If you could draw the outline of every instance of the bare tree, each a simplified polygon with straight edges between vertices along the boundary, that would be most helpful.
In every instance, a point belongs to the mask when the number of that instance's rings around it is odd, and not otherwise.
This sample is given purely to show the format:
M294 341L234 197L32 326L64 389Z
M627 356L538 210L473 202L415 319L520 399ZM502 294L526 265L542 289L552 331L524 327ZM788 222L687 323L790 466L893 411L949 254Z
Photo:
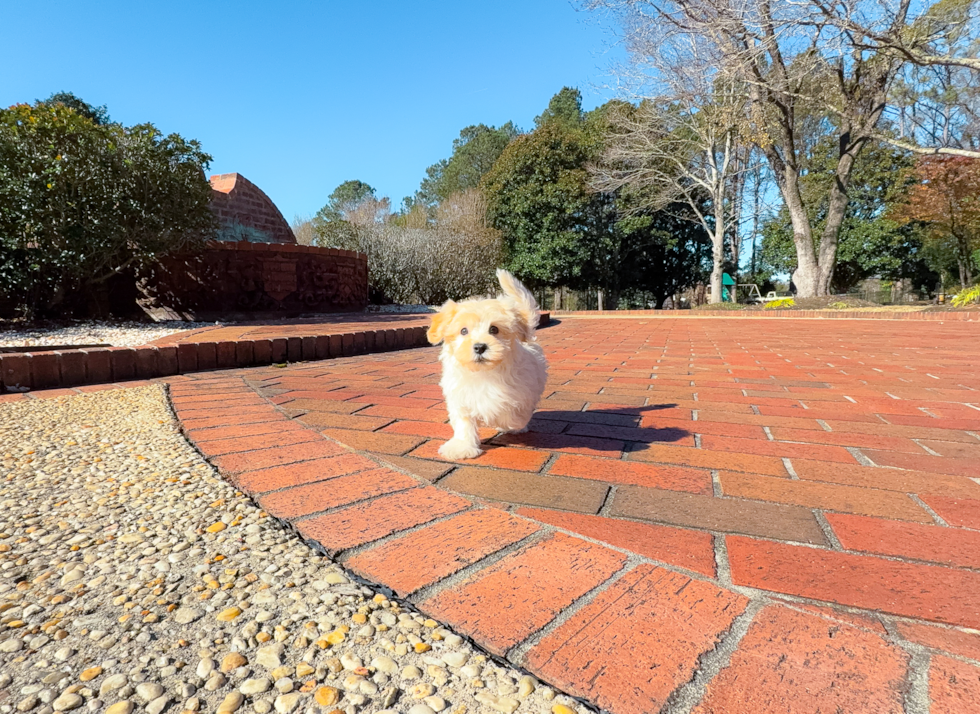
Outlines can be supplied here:
M656 76L660 95L643 101L636 107L630 104L613 105L608 117L610 132L601 162L591 168L593 188L611 192L627 186L642 199L633 203L639 209L661 210L679 200L687 204L712 241L711 303L722 302L725 236L737 236L740 204L732 194L744 165L745 147L744 132L747 95L744 86L702 71L710 59L711 47L693 34L653 35L635 33L631 50L643 57L644 69Z
M298 214L294 218L290 227L298 244L309 246L315 244L316 236L310 215L303 216Z
M784 200L793 229L798 265L794 280L801 296L828 295L836 263L838 241L848 202L848 191L855 160L871 139L883 138L913 151L976 156L978 152L952 147L925 147L888 136L880 127L892 83L905 65L947 65L979 70L980 60L963 53L976 35L975 19L967 9L976 3L939 3L913 13L910 0L830 0L593 0L589 6L609 8L620 15L633 60L646 61L640 54L662 43L676 43L681 36L701 46L699 71L709 77L746 86L749 99L746 117L749 132L764 154ZM821 117L824 132L835 132L840 147L822 232L815 236L800 183L804 142L801 132L808 117Z

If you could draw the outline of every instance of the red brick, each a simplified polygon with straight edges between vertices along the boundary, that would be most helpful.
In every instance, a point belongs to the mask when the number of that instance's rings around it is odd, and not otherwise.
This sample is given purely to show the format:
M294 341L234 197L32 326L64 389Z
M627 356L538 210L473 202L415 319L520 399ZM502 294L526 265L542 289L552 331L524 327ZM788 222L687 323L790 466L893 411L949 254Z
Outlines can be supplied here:
M944 519L949 525L980 530L980 499L952 498L944 496L923 494L919 496Z
M299 420L312 427L345 429L343 430L373 431L391 423L391 419L362 416L358 414L341 414L325 412L309 412L303 416Z
M61 382L58 355L54 352L38 352L29 354L31 377L31 386L33 390L54 388L60 386Z
M823 617L841 621L853 626L872 631L883 636L888 636L888 632L880 620L873 616L844 611L838 608L795 602L791 602L790 606L795 609L817 614Z
M964 476L908 471L897 469L793 459L791 463L800 479L843 484L911 493L941 493L950 495L980 498L980 485Z
M316 336L310 336L303 336L301 339L301 353L303 361L311 361L316 359Z
M843 485L794 480L731 472L720 472L719 477L724 495L743 498L783 503L828 510L898 519L923 523L933 523L931 516L908 496L901 493Z
M521 508L514 513L586 536L658 561L688 569L711 577L715 577L715 559L712 534L704 532L658 525L644 524L618 519L560 511L531 508Z
M366 404L353 401L339 401L322 399L318 400L310 399L289 399L289 395L279 395L287 398L279 403L285 405L291 409L302 410L310 414L321 413L350 414L364 409Z
M826 515L842 546L846 549L976 569L980 570L980 532L961 529L898 522L890 520L833 514Z
M542 451L504 447L497 447L490 445L484 447L484 453L475 458L457 462L469 465L474 465L521 471L538 472L550 457L550 453ZM429 441L410 453L412 457L443 460L438 451L444 441Z
M302 360L302 338L298 336L290 336L286 338L286 359L290 362L298 362Z
M315 339L315 359L322 360L331 357L329 346L329 335L318 335Z
M713 452L702 449L651 444L637 451L629 452L629 460L679 465L710 469L723 469L777 476L788 476L785 466L780 458L745 454Z
M217 353L217 343L211 342L200 342L198 345L198 369L202 371L207 370L212 370L218 368Z
M932 702L932 711L944 714L977 714L977 704L980 700L980 667L940 656L932 657L929 673L929 695Z
M232 474L286 464L295 463L320 457L337 455L343 452L343 447L328 441L322 440L288 447L276 447L216 457L212 460L221 471Z
M288 341L284 338L271 338L272 346L272 355L271 360L273 364L281 364L287 362L288 352Z
M625 562L625 556L613 550L562 534L555 534L545 540L526 547L475 574L464 581L420 603L420 610L435 614L459 631L474 638L479 644L495 654L501 655L547 624L566 607L617 572Z
M903 713L904 685L909 655L876 635L779 606L767 607L758 613L728 664L708 685L703 699L691 714L753 714L759 712L846 712Z
M549 469L550 474L597 480L618 484L627 484L704 494L712 494L712 481L709 471L667 466L656 466L639 463L586 457L575 455L562 455Z
M424 439L417 437L342 429L330 428L321 432L325 435L358 450L397 455L404 455L420 444Z
M236 348L235 357L235 365L238 367L247 367L255 364L254 355L254 349L252 341L248 340L238 340L235 344Z
M375 405L365 409L361 412L367 416L387 417L391 419L422 421L436 423L445 423L448 417L443 411L434 409L424 410L386 405Z
M467 509L471 504L466 500L431 487L421 487L404 492L383 496L364 504L355 505L335 512L299 521L297 527L303 535L319 542L331 555L384 537Z
M293 487L267 494L259 499L261 507L274 516L285 519L293 519L309 515L313 513L342 506L385 494L400 491L418 486L418 482L406 475L385 468L378 468L351 475L340 476L329 480Z
M338 358L344 356L342 341L342 336L339 334L333 334L329 336L329 344L330 356L333 358Z
M440 481L441 487L478 497L510 503L517 503L589 513L597 513L605 499L609 487L605 484L547 475L465 466L458 469Z
M257 339L252 341L253 359L253 363L257 365L269 365L272 361L272 344L271 340L265 339Z
M770 431L774 439L779 441L802 442L863 448L882 449L921 454L923 449L909 439L876 435L841 432L832 432L780 427L771 427Z
M62 384L67 387L79 386L87 383L87 372L86 368L87 356L85 352L80 350L68 350L56 352L58 361Z
M104 348L92 348L82 350L86 355L86 363L87 381L91 384L104 384L112 381L111 350Z
M2 370L1 378L5 387L22 388L30 388L31 384L31 368L30 357L26 354L7 353L0 356L0 370Z
M903 621L895 621L895 626L900 636L909 641L956 655L980 661L980 634L950 628Z
M811 511L801 507L736 499L723 499L710 496L632 486L621 486L608 509L608 515L716 531L741 533L807 543L824 544L826 540Z
M176 347L172 345L166 345L157 347L157 376L170 376L177 375L179 371L177 353Z
M178 371L182 374L190 372L194 372L198 370L198 344L191 342L181 342L176 345L177 353Z
M181 423L185 430L190 431L198 429L205 429L229 426L237 426L267 422L281 422L284 418L279 412L262 408L258 408L245 413L234 415L220 414L216 416L203 414L192 418L185 418L182 414L178 413Z
M610 439L601 439L582 436L575 436L560 434L547 434L529 432L521 434L505 434L497 437L496 442L507 445L521 446L570 453L619 458L625 445L622 441Z
M296 463L239 473L232 480L240 488L251 493L259 493L336 478L336 477L376 468L377 464L371 460L353 453L344 453L336 456L312 459Z
M221 341L216 344L216 351L217 367L220 369L236 368L237 352L237 344L233 341Z
M970 477L980 477L980 460L972 458L955 458L935 456L923 454L917 455L879 451L865 450L865 454L871 461L880 466L895 467Z
M136 358L136 350L126 347L114 347L109 349L112 375L112 381L123 381L135 379L137 375Z
M384 584L403 597L452 574L503 548L513 544L539 530L537 526L496 509L470 510L443 522L430 526L375 547L344 562L344 566L370 580Z
M223 455L269 448L277 446L287 447L310 442L323 440L317 433L305 430L283 432L281 431L269 434L244 436L237 438L226 438L218 440L203 441L195 440L198 449L208 458Z
M617 439L633 442L647 443L666 442L686 446L694 446L695 442L693 433L685 429L674 427L652 428L640 428L592 424L573 424L566 430L567 434L600 438Z
M701 440L702 449L723 452L735 452L743 454L755 454L771 456L803 458L854 464L856 459L844 447L801 444L782 442L732 438L709 435L704 435Z
M972 443L963 443L920 439L920 443L924 446L944 456L960 459L969 459L980 460L980 441L975 441Z
M207 428L198 428L187 430L188 436L197 443L218 440L263 435L275 433L289 433L299 431L308 431L303 427L280 416L280 419L276 420L244 425L235 425Z
M646 714L660 710L676 688L690 680L699 666L699 658L716 646L748 602L746 598L703 581L643 563L622 577L530 650L525 658L526 666L543 678L574 695L586 698L601 708L623 714Z
M936 566L900 562L873 557L751 539L739 536L726 536L732 580L735 584L904 616L975 628L980 627L980 573Z
M390 419L386 419L385 422L391 424L384 429L385 433L407 434L410 435L447 440L453 436L453 429L451 425L443 423L437 423L430 421L399 421L392 423ZM489 436L494 436L498 432L494 431ZM423 458L435 458L435 456L427 456Z

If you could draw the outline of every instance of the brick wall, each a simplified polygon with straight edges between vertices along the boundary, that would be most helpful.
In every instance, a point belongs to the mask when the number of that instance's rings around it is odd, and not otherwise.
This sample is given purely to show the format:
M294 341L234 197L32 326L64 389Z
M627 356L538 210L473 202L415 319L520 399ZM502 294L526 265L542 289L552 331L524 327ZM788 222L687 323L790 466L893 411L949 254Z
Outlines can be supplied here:
M267 241L280 244L296 244L295 238L288 224L278 209L265 193L249 180L237 173L211 175L210 182L213 190L211 205L212 210L221 222L223 229L228 230L235 226L247 229L253 233L261 233Z
M165 257L139 275L140 306L155 319L263 319L295 316L305 313L361 311L367 306L368 273L366 256L352 251L285 244L216 241L197 254Z

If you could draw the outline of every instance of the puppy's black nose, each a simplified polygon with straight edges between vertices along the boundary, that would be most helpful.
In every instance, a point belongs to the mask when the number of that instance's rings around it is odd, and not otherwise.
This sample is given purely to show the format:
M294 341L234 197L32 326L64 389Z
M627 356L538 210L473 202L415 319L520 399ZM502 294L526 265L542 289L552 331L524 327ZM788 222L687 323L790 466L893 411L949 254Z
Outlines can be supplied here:
M488 350L488 345L484 343L477 343L472 346L474 351L478 356L483 354Z

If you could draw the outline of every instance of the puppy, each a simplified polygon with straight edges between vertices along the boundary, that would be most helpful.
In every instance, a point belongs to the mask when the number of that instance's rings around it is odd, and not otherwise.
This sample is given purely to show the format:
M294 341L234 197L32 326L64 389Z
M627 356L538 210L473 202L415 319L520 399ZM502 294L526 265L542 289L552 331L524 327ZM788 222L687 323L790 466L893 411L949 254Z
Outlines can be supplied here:
M485 426L511 432L524 432L543 391L547 377L547 364L542 348L536 343L535 332L539 318L538 306L532 294L508 272L502 269L495 272L504 294L495 299L472 298L461 302L447 301L433 318L427 337L431 344L443 343L440 357L443 367L441 383L454 436L439 449L440 456L452 460L475 458L481 453L478 427Z

